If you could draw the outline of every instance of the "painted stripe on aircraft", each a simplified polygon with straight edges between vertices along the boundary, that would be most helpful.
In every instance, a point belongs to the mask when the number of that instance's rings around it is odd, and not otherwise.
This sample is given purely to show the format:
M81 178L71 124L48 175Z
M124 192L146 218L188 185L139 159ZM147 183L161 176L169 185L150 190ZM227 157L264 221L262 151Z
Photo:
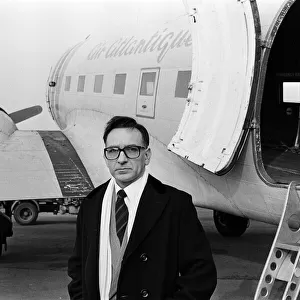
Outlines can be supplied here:
M67 138L62 132L58 131L38 131L42 139L47 150L52 163L53 167L55 173L63 196L66 197L86 196L94 187L92 182L83 164L76 151L70 142Z

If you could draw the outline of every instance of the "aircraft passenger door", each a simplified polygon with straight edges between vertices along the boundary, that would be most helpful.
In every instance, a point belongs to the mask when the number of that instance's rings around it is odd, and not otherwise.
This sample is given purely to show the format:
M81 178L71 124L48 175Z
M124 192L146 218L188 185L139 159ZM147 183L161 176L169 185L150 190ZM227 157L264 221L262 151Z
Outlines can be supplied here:
M139 85L136 107L136 116L142 117L153 118L155 117L155 108L157 89L159 74L159 68L152 68L150 69L142 69L141 71Z
M255 1L246 0L242 1L220 0L184 0L190 20L192 35L192 72L187 103L177 132L168 146L169 150L197 164L214 173L219 174L229 170L239 153L248 132L244 125L250 117L253 106L259 67L260 47L259 37L260 33L260 26L258 10Z

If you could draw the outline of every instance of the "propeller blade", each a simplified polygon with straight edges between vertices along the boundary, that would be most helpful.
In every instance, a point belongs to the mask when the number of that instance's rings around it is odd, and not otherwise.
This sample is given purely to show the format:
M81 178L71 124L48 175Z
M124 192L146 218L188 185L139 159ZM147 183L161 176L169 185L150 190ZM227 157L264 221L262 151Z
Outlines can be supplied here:
M16 111L10 114L9 115L14 122L16 124L33 117L41 113L42 112L42 108L40 105L36 105L31 107Z

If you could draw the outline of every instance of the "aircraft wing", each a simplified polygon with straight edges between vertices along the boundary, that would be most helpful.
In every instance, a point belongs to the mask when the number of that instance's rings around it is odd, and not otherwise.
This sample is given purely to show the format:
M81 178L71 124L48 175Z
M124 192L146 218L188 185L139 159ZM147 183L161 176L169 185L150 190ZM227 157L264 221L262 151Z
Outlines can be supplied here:
M0 201L27 199L44 199L68 197L82 197L86 195L93 189L93 185L85 168L72 145L61 131L26 131L18 130L11 117L2 110L0 113L0 167ZM25 119L25 118L18 116L18 119Z

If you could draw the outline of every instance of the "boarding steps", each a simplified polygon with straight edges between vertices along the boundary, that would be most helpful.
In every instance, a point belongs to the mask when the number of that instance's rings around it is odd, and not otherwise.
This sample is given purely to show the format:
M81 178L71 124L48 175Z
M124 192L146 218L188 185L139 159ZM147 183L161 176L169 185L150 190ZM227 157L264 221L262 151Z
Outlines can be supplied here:
M288 191L285 202L284 208L276 235L274 240L257 288L254 300L278 299L287 300L296 300L298 296L300 288L300 198L297 192L297 186L300 187L300 183L294 181L289 184ZM275 296L274 295L274 291L277 287L278 281L283 287L283 291Z

